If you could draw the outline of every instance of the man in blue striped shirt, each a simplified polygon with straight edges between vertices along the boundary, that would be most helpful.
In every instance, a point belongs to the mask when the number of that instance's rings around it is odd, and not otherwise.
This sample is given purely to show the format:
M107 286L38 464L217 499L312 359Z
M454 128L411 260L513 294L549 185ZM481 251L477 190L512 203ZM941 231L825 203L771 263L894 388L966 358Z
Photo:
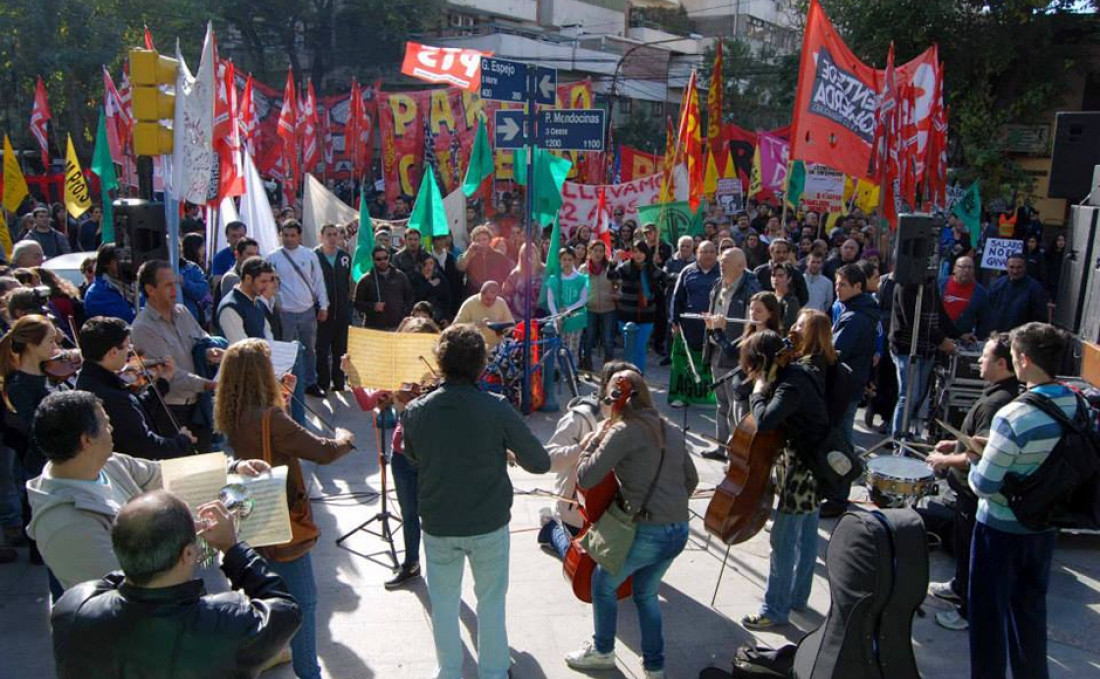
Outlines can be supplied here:
M990 434L980 457L973 453L969 484L980 500L972 542L968 604L972 679L1003 679L1006 675L1006 655L1011 663L1014 679L1047 679L1046 642L1046 597L1056 536L1056 530L1034 532L1020 524L1000 492L1008 473L1027 477L1039 468L1062 436L1062 427L1038 408L1015 400L1002 408L992 422ZM1016 328L1011 334L1011 352L1016 376L1031 391L1055 402L1072 420L1078 404L1073 392L1053 379L1061 364L1067 343L1064 333L1050 325L1034 322Z

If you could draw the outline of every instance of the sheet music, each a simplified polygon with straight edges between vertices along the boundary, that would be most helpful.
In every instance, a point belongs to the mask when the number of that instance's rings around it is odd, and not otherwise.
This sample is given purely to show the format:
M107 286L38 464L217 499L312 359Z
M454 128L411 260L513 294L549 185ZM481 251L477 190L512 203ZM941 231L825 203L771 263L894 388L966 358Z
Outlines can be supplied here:
M291 540L292 534L287 496L287 479L288 467L284 465L272 469L270 473L265 473L255 477L247 477L234 474L229 476L229 483L240 483L248 488L250 494L255 502L251 514L241 522L238 537L253 547L260 547L287 543Z
M279 378L293 370L297 358L298 350L298 346L297 342L288 342L273 340L266 340L271 349L271 358L276 378Z
M433 376L432 370L438 370L433 350L439 336L435 334L411 333L396 333L360 328L349 328L348 349L350 368L348 376L351 384L373 389L396 390L404 383L419 383Z
M216 452L161 461L161 475L164 489L180 497L195 512L198 506L217 499L219 491L227 482L227 459L224 453Z

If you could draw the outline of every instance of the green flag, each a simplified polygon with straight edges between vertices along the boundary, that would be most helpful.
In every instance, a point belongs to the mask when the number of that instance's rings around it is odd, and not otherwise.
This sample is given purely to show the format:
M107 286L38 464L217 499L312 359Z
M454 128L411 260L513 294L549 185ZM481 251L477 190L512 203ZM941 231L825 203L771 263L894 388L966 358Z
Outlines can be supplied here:
M357 281L373 269L373 251L375 243L372 221L367 207L366 192L361 190L359 216L359 223L354 258L352 266L352 279Z
M702 235L705 211L702 202L696 212L692 213L689 203L685 201L669 203L660 203L644 206L638 206L638 221L642 224L650 222L657 224L659 232L661 238L673 244L683 235Z
M981 201L978 181L974 181L963 197L956 202L952 208L952 212L966 225L970 233L972 243L978 243L981 235Z
M448 235L450 231L441 193L433 171L430 165L425 165L423 176L414 207L409 219L408 228L420 232L422 238Z
M787 192L786 199L793 209L797 209L802 194L805 188L806 174L805 162L800 160L790 161L788 176Z
M561 227L559 219L555 217L550 239L548 252L543 274L543 285L541 286L538 303L539 306L545 306L546 302L546 292L548 288L547 284L550 276L560 274L560 259L557 253L560 252L562 239L561 236Z
M101 243L114 243L115 239L112 201L109 191L118 187L114 164L110 154L104 111L100 106L99 115L99 121L93 158L90 170L100 178L102 213Z
M566 159L557 157L542 149L537 149L535 156L535 175L533 219L541 226L554 221L563 202L561 194L564 183L572 166L571 162ZM515 151L514 170L515 181L522 186L527 186L527 156L525 148Z
M475 193L487 177L493 174L495 168L492 150L490 146L485 127L484 121L479 120L478 126L462 187L464 194L468 197Z

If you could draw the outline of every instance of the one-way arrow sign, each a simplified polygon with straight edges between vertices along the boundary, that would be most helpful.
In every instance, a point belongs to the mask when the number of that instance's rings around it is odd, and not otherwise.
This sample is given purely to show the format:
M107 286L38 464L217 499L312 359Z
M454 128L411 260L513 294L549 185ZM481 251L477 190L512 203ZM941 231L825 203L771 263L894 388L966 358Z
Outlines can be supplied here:
M535 102L541 105L553 106L556 102L557 70L540 66L531 69L534 74L535 82Z
M515 149L522 148L527 142L525 130L525 114L523 110L516 109L514 110L497 110L495 114L494 145L496 149Z

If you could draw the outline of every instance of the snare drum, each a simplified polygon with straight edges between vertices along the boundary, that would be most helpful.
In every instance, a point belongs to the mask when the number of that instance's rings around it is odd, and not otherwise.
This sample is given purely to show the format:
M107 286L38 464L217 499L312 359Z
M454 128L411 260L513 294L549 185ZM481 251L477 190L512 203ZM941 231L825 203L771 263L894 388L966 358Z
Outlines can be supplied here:
M935 477L933 471L925 462L903 457L889 456L872 459L867 464L867 483L869 488L892 500L915 500L935 492Z

